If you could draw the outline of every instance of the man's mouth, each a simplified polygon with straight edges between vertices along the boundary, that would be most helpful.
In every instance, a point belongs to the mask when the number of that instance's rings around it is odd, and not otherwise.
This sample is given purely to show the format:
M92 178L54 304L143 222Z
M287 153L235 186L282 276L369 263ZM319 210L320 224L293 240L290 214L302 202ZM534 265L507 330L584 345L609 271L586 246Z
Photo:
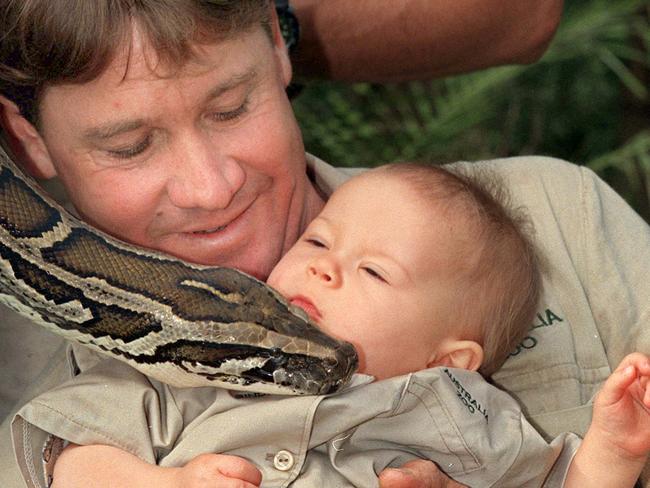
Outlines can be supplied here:
M317 321L323 317L317 307L307 298L303 296L296 296L291 298L290 298L289 302L293 305L302 308L312 320Z
M230 228L236 228L236 224L245 216L253 204L255 200L251 200L247 205L243 207L237 212L231 215L230 219L213 227L208 222L203 229L190 229L184 232L187 234L197 236L210 236L214 234L220 233Z
M210 234L222 231L228 227L228 223L217 227L213 229L203 230L193 231L192 234Z

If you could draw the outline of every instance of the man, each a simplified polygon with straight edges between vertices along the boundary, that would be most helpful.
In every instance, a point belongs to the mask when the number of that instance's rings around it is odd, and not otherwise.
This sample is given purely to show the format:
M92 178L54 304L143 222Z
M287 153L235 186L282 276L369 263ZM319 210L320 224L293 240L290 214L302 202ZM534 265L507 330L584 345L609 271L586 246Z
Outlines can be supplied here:
M291 77L291 66L276 23L269 20L272 10L266 1L225 2L221 13L229 20L206 23L189 40L193 45L179 43L184 53L168 51L167 38L141 32L147 24L127 9L108 12L115 5L93 3L94 18L81 11L77 22L69 22L68 3L5 3L7 33L29 32L28 37L46 51L47 70L32 72L32 92L26 98L22 92L25 77L12 78L17 46L8 41L2 46L7 78L3 79L3 123L8 141L28 172L41 178L60 177L80 215L89 222L126 240L197 262L237 267L263 279L323 205L323 198L306 176L305 157L300 134L284 91ZM160 31L190 32L198 12L171 1L157 18ZM60 55L73 54L66 62L60 62L49 47L56 45ZM117 40L118 50L97 55L96 43L113 50ZM35 38L49 34L57 40L52 45ZM148 2L147 7L160 9L160 2ZM74 79L82 71L87 83ZM180 59L188 54L192 60L187 64ZM179 29L173 23L186 21ZM50 82L37 79L44 74Z
M326 187L317 188L307 176L301 138L283 91L291 76L291 69L275 23L265 32L263 17L246 24L254 27L221 39L201 29L187 51L145 30L151 25L135 22L104 24L103 30L90 23L92 19L119 18L116 11L99 12L103 2L81 3L77 7L90 9L71 22L69 6L51 2L32 2L21 13L20 27L35 44L46 47L40 63L50 63L50 70L35 73L46 78L35 84L36 107L4 82L7 71L3 72L3 124L11 145L29 172L42 177L58 176L67 188L72 202L85 219L123 239L203 263L235 266L263 278L322 205ZM506 367L500 380L516 393L548 435L566 427L557 422L557 410L568 409L573 416L563 415L568 427L581 432L588 422L588 398L627 349L648 350L639 329L646 301L638 300L638 307L612 307L604 310L590 300L608 301L607 291L624 289L642 298L645 283L624 259L637 245L650 240L647 230L636 216L590 175L551 161L544 161L555 173L530 176L530 160L503 164L522 204L535 205L533 218L540 222L544 245L550 246L550 262L565 268L547 275L550 289L535 342L542 343L558 331L564 343L576 342L538 374L543 385L535 385L522 361L523 353ZM416 471L409 481L409 472L389 472L382 476L386 486L436 486L430 465L416 464L408 467ZM623 228L630 235L621 245L597 241L592 233L600 218L606 220L612 234ZM609 286L603 288L591 273L598 250L597 266L608 266ZM553 197L577 214L561 215L553 226L548 217L554 213ZM561 200L575 194L574 182L582 181L580 204L589 204L581 221L578 202ZM164 18L182 20L177 2L167 2ZM607 345L606 356L599 341L585 342L598 326ZM617 341L613 324L619 318L629 342ZM29 8L41 9L38 24L29 24ZM573 245L602 246L584 253L575 255ZM548 349L540 347L530 353L548 359ZM2 59L15 60L16 51L2 51ZM595 326L574 330L570 324L586 322ZM630 317L610 317L624 308L630 311ZM76 56L77 68L71 67L69 58ZM51 42L50 32L59 36L58 43ZM318 179L332 169L320 168ZM78 50L80 36L88 46ZM5 2L8 15L15 2ZM187 31L191 24L177 28L175 32ZM71 54L65 62L56 55ZM101 43L110 48L101 55ZM58 66L58 78L50 72Z

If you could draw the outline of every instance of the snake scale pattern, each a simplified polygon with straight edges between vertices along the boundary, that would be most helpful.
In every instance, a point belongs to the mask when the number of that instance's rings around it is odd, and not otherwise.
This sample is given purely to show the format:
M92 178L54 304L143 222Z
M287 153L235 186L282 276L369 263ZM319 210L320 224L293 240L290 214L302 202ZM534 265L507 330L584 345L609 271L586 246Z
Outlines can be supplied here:
M230 389L279 394L320 394L334 391L347 382L357 366L357 356L352 345L331 338L313 326L302 311L290 305L275 291L256 279L233 269L193 265L169 256L132 246L92 228L72 215L48 197L32 179L22 174L0 144L0 301L55 333L126 362L148 376L174 386L218 386Z

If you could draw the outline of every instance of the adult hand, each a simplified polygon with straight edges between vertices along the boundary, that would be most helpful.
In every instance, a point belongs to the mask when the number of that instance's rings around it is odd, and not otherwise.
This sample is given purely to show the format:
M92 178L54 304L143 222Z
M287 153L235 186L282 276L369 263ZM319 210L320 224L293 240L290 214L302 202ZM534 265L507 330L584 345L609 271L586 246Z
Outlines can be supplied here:
M432 461L416 460L407 463L399 468L389 468L385 470L380 474L379 479L380 488L465 488L464 486L447 477Z

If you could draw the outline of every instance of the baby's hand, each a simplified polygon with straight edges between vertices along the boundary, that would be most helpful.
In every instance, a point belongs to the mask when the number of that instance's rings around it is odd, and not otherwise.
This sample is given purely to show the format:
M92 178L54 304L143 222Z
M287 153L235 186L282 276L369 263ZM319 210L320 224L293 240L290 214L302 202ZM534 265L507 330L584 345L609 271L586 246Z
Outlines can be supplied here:
M234 456L215 454L202 454L193 459L181 468L173 468L174 486L181 488L212 488L216 487L223 488L258 488L262 480L262 475L252 464L240 458Z
M607 380L595 398L592 424L592 428L597 429L612 447L621 449L624 454L633 457L645 457L650 451L650 359L647 355L640 353L632 353L624 358L622 362Z
M260 471L250 462L234 456L218 454L201 454L182 467L164 467L147 463L133 454L116 447L104 445L92 445L82 446L70 443L62 452L55 465L52 488L86 488L90 486L98 488L202 488L206 487L235 488L254 488L260 485L262 478Z

